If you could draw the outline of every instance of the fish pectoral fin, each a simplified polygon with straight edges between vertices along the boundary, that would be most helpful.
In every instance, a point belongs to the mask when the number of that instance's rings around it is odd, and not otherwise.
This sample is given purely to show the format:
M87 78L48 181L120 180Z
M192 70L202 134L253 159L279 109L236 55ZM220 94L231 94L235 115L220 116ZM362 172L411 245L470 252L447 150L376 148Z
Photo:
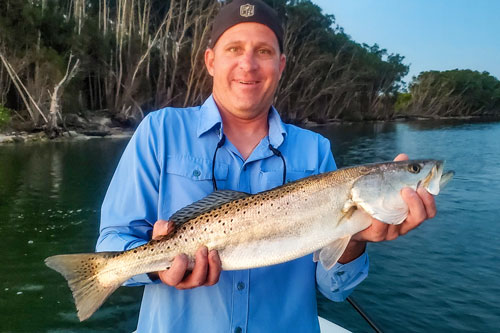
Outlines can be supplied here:
M319 253L319 260L325 269L329 270L336 264L338 260L345 250L351 238L351 235L347 235L343 237L336 240L320 250Z
M357 209L357 204L350 199L345 203L345 204L341 212L343 213L342 217L340 218L339 223L345 219L349 220Z

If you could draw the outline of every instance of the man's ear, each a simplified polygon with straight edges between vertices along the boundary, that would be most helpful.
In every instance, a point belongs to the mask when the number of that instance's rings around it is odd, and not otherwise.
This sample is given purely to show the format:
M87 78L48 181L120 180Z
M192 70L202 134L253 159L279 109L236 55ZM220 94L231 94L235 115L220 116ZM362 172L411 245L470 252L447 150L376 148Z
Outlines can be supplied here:
M205 51L204 58L206 67L209 74L213 77L214 75L214 50L210 48L207 48Z
M280 80L282 75L282 74L286 66L286 58L285 54L282 53L280 56L280 62L279 66L280 76L279 74Z

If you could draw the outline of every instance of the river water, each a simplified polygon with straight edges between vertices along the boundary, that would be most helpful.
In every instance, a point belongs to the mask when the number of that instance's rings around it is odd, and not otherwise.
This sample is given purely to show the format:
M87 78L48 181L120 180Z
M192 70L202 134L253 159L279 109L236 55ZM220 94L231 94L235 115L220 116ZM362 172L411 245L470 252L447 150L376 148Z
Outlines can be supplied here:
M406 236L391 242L368 245L371 263L369 277L352 293L355 299L385 332L423 332L454 331L499 332L500 326L500 307L497 300L500 295L500 123L425 122L349 124L313 128L330 139L337 164L343 166L390 160L402 151L414 158L438 158L447 160L446 168L456 170L456 177L437 198L438 216ZM13 145L0 146L0 264L0 332L32 331L37 332L132 332L135 326L142 288L120 288L92 318L82 323L78 322L70 292L61 276L44 266L43 259L52 254L93 251L97 236L99 207L112 174L127 140L97 139L87 141ZM348 303L333 303L318 295L321 315L355 332L369 332L370 328Z

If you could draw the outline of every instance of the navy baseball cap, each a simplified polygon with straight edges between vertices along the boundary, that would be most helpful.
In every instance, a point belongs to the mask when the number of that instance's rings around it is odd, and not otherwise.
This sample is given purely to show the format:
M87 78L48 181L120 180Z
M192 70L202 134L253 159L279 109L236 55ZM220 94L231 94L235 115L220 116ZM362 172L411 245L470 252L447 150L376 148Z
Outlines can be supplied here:
M209 48L213 48L222 34L231 27L240 23L249 22L259 23L265 25L273 31L277 38L280 50L280 52L283 52L283 37L284 33L279 16L275 10L261 0L235 0L230 3L222 7L214 20L209 44Z

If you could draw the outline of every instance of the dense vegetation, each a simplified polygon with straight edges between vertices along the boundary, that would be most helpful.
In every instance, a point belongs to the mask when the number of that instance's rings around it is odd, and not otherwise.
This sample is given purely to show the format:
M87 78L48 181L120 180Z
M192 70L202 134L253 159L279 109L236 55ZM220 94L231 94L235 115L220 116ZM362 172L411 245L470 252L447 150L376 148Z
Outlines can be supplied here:
M399 94L396 109L401 110L408 114L418 115L432 117L453 117L476 116L500 116L500 81L486 72L480 72L468 70L451 70L442 72L434 71L422 72L418 77L414 79L409 88L409 93Z
M68 115L82 112L104 112L123 123L137 123L146 112L166 106L183 106L200 104L210 93L211 80L204 68L203 57L211 27L210 23L222 2L213 0L5 0L0 2L0 106L5 119L16 119L57 134L63 121ZM334 15L323 15L319 7L306 0L267 0L286 17L285 52L287 56L287 68L281 81L275 103L285 120L296 122L311 120L322 122L333 119L388 119L396 115L394 105L403 86L402 78L409 72L401 55L389 53L377 45L371 46L354 42L335 22ZM428 101L419 95L425 79L421 76L410 88L410 93L397 102L399 112L414 112ZM475 102L467 114L477 114ZM493 110L499 105L497 101L485 108ZM490 81L483 84L499 84Z

